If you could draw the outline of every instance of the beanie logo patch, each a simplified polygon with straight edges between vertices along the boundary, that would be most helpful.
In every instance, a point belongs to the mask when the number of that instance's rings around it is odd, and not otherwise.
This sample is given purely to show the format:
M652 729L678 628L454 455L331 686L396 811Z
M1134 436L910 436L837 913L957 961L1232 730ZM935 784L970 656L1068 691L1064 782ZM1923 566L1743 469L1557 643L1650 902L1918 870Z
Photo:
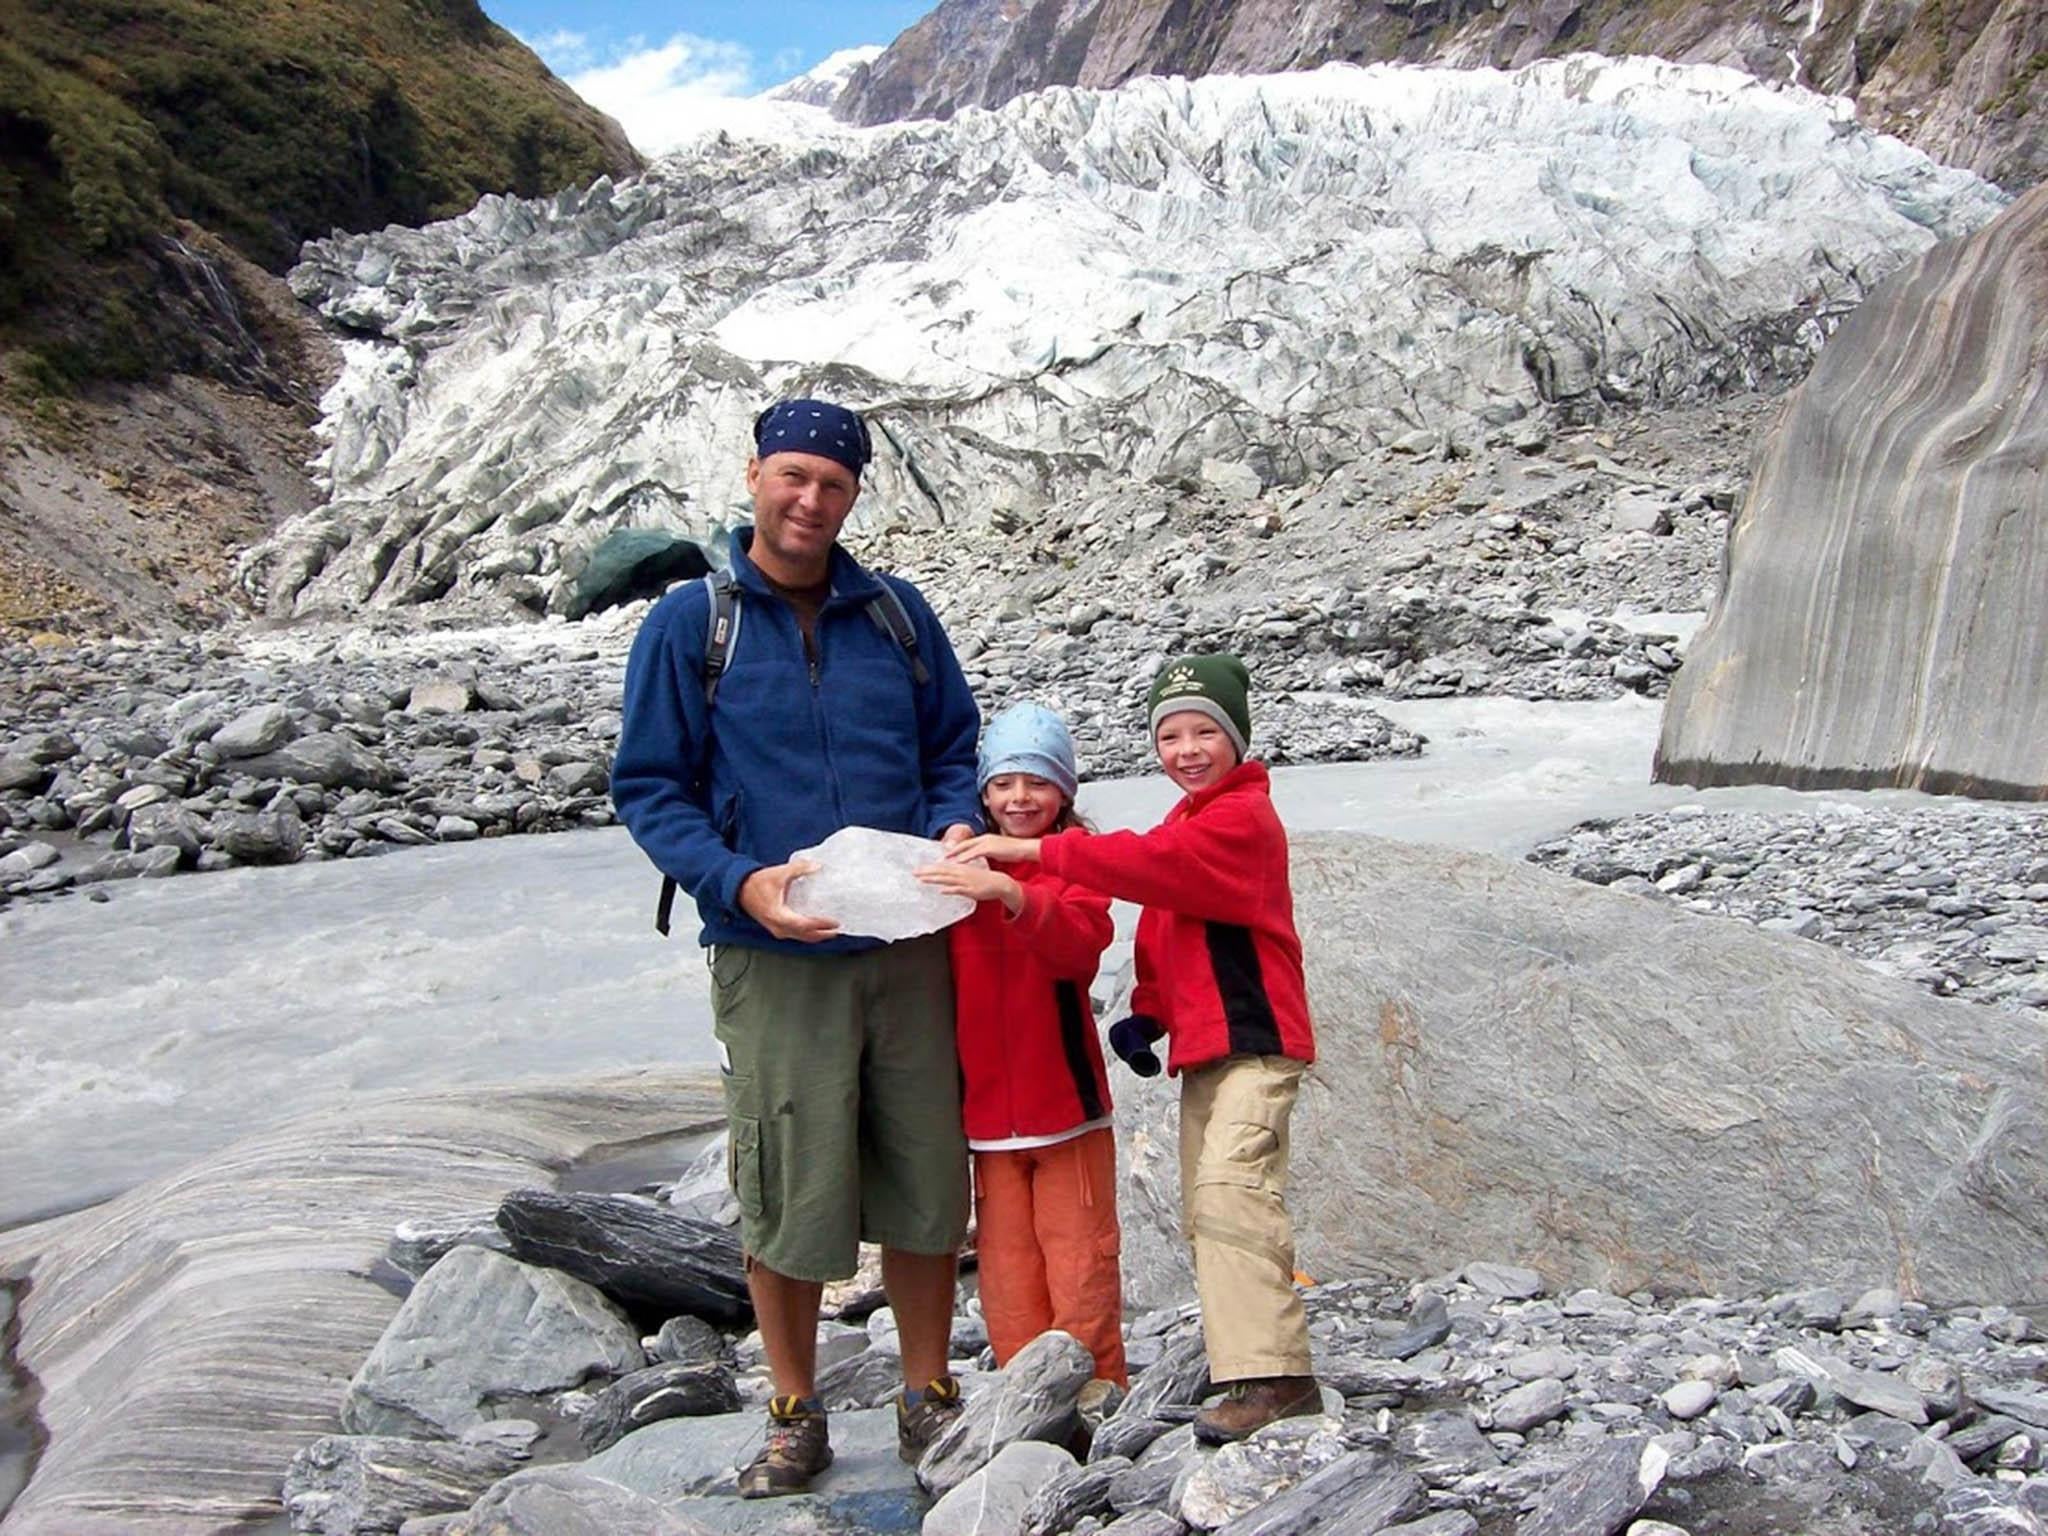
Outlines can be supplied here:
M1191 692L1201 692L1201 686L1192 668L1185 665L1178 665L1167 672L1160 690L1161 696Z

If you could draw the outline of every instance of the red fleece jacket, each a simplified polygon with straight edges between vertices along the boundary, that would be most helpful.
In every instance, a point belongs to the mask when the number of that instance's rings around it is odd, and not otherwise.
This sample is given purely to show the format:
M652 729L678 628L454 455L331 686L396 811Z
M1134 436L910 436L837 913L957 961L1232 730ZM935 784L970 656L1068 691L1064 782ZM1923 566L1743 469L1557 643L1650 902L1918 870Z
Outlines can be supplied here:
M1311 1063L1315 1057L1314 1036L1306 1001L1301 946L1293 921L1286 835L1272 804L1266 766L1250 760L1240 764L1215 785L1183 798L1150 833L1114 832L1087 837L1057 833L1040 844L1043 868L1059 877L1143 906L1137 933L1133 1013L1154 1017L1163 1025L1170 1044L1168 1071L1181 1072L1230 1055L1281 1055Z
M1024 910L1013 919L1000 901L981 902L972 915L949 929L956 993L956 1029L964 1089L963 1117L967 1138L979 1142L1058 1135L1109 1113L1111 1100L1088 992L1113 931L1107 897L1056 878L1035 862L993 865L1019 882L1024 894Z

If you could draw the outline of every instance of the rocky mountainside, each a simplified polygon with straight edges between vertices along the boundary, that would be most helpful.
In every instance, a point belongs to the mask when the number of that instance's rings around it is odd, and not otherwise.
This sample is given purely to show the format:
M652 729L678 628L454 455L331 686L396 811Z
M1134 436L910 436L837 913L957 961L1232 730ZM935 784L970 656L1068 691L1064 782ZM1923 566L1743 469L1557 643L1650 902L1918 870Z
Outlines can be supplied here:
M326 399L328 505L292 524L248 563L250 589L275 614L459 598L566 613L580 564L603 537L630 526L708 533L731 519L758 401L778 391L834 391L873 412L881 450L860 510L866 520L983 525L1132 483L1248 478L1252 489L1314 482L1377 447L1458 456L1495 437L1800 378L1824 336L1881 276L1934 241L1981 226L2004 202L1991 187L1854 126L1840 104L1719 69L1578 58L1499 73L1389 67L1042 94L946 123L711 144L667 158L642 179L533 202L496 198L446 225L314 242L293 287L349 335L345 378Z
M302 471L313 404L334 373L331 360L276 279L308 235L447 217L494 190L541 194L640 164L618 128L574 95L471 0L173 0L141 7L112 0L0 0L0 444L0 619L33 622L59 612L204 617L222 595L223 553L311 500Z
M1328 62L1407 62L1507 69L1578 50L1728 65L1767 80L1851 96L1865 124L1904 137L1946 163L1968 167L2014 191L2048 176L2048 10L2033 0L1784 0L1759 7L1709 0L1653 5L1608 0L1144 0L944 0L850 82L835 111L856 123L948 116L973 105L991 107L1049 85L1109 87L1141 75L1251 74L1312 68Z

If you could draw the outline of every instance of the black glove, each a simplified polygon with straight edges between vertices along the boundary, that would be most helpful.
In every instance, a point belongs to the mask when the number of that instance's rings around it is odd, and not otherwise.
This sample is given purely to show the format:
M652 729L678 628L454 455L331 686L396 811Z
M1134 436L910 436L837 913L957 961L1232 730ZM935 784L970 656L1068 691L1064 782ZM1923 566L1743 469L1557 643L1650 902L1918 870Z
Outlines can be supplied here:
M1136 1074L1142 1077L1157 1076L1162 1069L1160 1060L1150 1046L1165 1035L1164 1027L1150 1015L1134 1014L1112 1023L1108 1032L1108 1041L1113 1051Z

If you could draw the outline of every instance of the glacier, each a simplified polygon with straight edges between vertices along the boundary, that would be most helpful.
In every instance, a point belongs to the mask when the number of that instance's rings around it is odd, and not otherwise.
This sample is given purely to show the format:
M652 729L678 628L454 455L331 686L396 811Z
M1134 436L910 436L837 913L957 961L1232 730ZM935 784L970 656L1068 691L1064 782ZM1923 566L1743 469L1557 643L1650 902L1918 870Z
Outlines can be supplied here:
M749 424L763 401L799 391L836 395L871 412L879 449L855 522L961 523L1023 514L1126 476L1172 484L1219 460L1290 485L1402 442L1451 453L1535 415L1581 421L1618 408L1698 399L1799 378L1836 321L1903 262L1994 217L2004 194L1855 123L1847 101L1764 84L1731 69L1579 56L1508 71L1336 66L1296 75L1136 81L1112 91L1054 89L949 120L854 129L807 114L699 137L637 178L528 201L494 196L449 222L311 242L290 281L347 340L345 374L323 400L323 504L250 553L240 575L251 596L278 615L473 597L499 612L562 611L587 552L617 528L659 526L706 537L743 514Z

